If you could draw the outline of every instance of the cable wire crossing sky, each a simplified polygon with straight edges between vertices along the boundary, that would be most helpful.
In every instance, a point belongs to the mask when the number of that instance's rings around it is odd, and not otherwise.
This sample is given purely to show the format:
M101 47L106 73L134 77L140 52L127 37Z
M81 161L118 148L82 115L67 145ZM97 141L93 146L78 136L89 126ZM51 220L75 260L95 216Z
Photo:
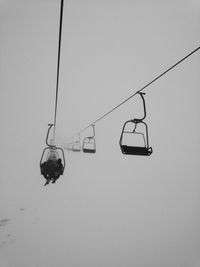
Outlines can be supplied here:
M135 93L130 96L126 99L110 110L90 124L78 132L77 134L79 134L84 131L88 128L97 123L105 117L107 116L118 108L122 105L124 104L132 98L137 94L145 89L153 83L164 75L175 67L181 63L186 59L192 55L200 49L200 47L198 47L195 49L187 55L172 66L155 78L147 84L140 89Z

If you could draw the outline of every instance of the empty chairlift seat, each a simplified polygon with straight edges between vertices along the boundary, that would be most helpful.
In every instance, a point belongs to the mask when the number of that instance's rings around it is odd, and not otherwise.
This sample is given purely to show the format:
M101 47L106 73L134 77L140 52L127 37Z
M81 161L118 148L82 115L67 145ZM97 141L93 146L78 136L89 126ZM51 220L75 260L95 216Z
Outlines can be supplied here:
M85 153L96 153L96 147L95 132L95 128L93 124L91 125L93 130L91 131L93 131L92 135L84 138L82 146L82 151Z
M81 147L80 134L78 135L78 139L74 141L73 140L72 147L72 151L75 152L80 152L81 151Z
M144 115L141 119L135 119L126 121L123 126L119 142L121 150L123 154L131 155L135 155L148 156L152 154L152 149L149 145L148 134L148 129L147 125L143 120L145 119L146 115L146 109L144 97L144 93L139 93L143 101Z
M82 151L85 153L96 153L96 142L94 138L92 137L85 137L83 143L82 147Z
M140 125L137 124L139 123L135 124L134 121L130 120L125 123L121 134L120 140L120 144L121 150L123 154L132 155L140 155L147 156L151 155L152 151L152 148L147 145L148 144L147 133L147 126L144 122L140 122L140 124L144 123L143 124L145 127L145 134L142 132L136 132L136 127ZM130 127L132 126L132 130L129 129L131 129ZM125 128L129 127L128 128L128 129Z

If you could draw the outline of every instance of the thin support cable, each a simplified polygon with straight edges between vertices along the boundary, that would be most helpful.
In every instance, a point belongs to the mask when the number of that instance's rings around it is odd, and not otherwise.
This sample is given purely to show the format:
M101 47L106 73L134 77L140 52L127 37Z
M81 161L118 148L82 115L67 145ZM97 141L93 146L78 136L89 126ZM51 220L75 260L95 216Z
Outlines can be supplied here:
M100 117L84 128L78 132L78 134L82 133L84 131L88 128L95 124L107 116L121 106L132 98L137 94L142 91L153 83L164 75L168 72L174 68L186 59L196 52L200 49L200 46L199 46L180 60L163 72L155 78L140 89L135 93L130 96L120 103L110 110Z
M55 139L56 125L57 114L58 98L59 79L60 66L60 62L61 46L62 29L63 12L64 2L64 0L61 0L60 11L60 18L59 33L58 50L58 55L57 68L57 72L56 89L55 105L54 122L54 130L53 139Z

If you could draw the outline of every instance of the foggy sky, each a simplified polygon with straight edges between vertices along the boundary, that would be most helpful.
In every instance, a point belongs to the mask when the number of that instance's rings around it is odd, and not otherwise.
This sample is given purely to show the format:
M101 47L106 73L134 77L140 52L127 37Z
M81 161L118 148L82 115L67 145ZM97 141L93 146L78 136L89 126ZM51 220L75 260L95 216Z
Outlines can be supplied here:
M53 185L43 186L45 182L39 171L39 163L42 151L45 147L47 124L53 122L55 93L58 34L60 1L54 0L1 0L0 5L0 32L1 36L0 55L0 117L1 123L0 184L0 267L178 267L200 267L200 226L199 193L200 188L199 175L199 119L200 53L196 53L145 90L146 94L147 116L146 121L149 128L149 141L154 153L149 157L126 156L121 154L119 140L122 128L124 122L140 115L142 111L140 99L136 97L102 120L96 126L97 154L87 155L65 151L67 165L64 175ZM109 0L105 1L89 0L65 0L64 9L57 125L57 141L60 146L73 134L83 128L128 97L199 45L200 19L200 5L198 0L174 1L142 0ZM82 140L89 133L89 129L81 135Z

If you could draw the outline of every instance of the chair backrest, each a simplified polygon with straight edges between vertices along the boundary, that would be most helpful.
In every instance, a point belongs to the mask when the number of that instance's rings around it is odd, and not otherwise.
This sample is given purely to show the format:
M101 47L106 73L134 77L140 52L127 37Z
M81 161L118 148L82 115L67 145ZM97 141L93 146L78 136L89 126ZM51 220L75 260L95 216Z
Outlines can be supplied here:
M50 149L48 153L47 154L47 158L45 159L50 160L57 161L59 157L59 155L58 151L57 151L54 149Z

